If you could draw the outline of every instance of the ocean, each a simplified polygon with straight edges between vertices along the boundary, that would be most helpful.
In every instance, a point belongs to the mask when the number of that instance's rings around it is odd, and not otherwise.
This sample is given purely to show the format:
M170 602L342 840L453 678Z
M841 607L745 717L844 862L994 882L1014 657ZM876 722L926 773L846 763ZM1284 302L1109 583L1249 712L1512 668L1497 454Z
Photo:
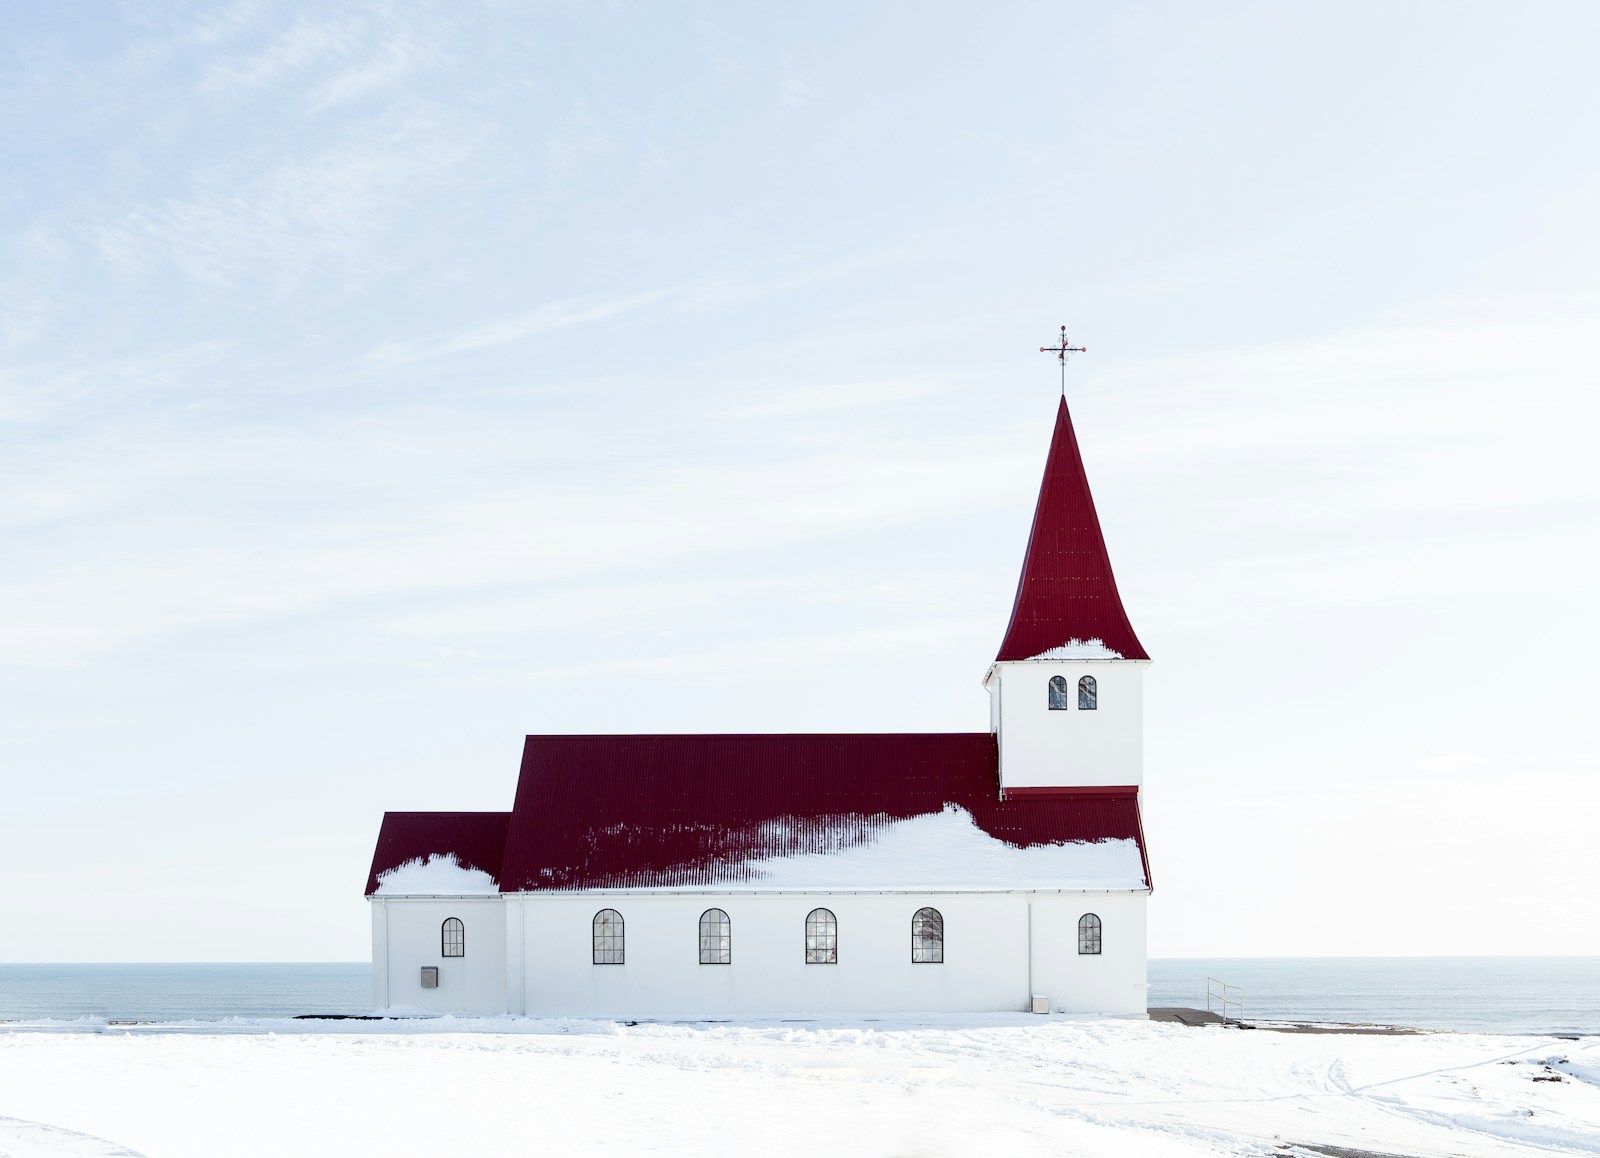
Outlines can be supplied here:
M1399 1024L1414 1027L1490 1033L1600 1033L1600 957L1496 957L1304 958L1151 959L1148 1005L1204 1007L1207 977L1241 987L1245 1018Z
M1518 958L1152 959L1149 969L1149 1005L1204 1007L1207 977L1241 987L1246 1017L1313 1021L1374 1022L1474 1032L1600 1034L1600 957ZM298 1014L369 1013L371 1006L370 965L363 963L314 963L306 964L0 964L0 1022L84 1018L146 1021L213 1020L229 1017L286 1017Z
M0 1021L95 1018L147 1021L214 1020L230 1017L271 1018L301 1014L370 1013L372 1006L371 964L359 963L180 964L0 964Z

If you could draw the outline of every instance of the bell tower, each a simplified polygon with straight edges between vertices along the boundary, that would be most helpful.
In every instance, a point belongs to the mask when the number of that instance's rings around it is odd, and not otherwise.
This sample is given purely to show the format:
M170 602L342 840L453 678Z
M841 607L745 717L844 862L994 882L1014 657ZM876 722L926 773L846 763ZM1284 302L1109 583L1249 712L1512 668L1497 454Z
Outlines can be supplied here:
M1118 592L1064 395L1060 404L1012 613L1002 645L983 682L991 698L991 728L998 740L1000 791L1005 799L1102 789L1137 787L1142 783L1142 678L1150 660L1129 622Z

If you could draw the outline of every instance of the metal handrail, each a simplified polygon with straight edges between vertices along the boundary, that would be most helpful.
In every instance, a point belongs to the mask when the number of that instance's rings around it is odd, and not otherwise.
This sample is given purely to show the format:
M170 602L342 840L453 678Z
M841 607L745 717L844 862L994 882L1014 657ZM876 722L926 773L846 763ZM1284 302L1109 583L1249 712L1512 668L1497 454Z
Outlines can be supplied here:
M1244 1014L1244 1002L1243 987L1229 984L1218 979L1206 977L1206 1011L1219 1014L1224 1020L1242 1021Z

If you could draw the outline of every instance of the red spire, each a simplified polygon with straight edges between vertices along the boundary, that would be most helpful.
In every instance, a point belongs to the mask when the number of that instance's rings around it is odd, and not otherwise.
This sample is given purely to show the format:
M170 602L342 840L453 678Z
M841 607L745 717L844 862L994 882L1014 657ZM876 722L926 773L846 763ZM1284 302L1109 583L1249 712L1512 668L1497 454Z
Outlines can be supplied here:
M996 661L1027 660L1074 640L1097 640L1126 659L1148 659L1126 615L1117 589L1065 398L1061 400L1011 619Z

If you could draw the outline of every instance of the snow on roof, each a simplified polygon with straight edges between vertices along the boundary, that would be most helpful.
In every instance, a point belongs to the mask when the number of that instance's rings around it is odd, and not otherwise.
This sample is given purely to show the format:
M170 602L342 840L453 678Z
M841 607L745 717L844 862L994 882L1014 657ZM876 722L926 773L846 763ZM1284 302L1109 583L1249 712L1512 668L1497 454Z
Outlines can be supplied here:
M1130 839L1067 842L1018 847L985 833L967 810L952 804L937 813L890 821L876 828L868 839L836 851L781 854L751 860L748 879L737 887L753 889L989 890L996 889L1142 889L1146 886L1138 843Z
M465 867L460 862L456 853L451 852L412 859L377 874L377 886L374 896L413 895L453 896L499 893L499 886L495 876L481 869Z
M1116 656L1109 658L1149 659L1123 609L1065 398L1060 405L1010 621L996 661L1036 658L1071 641L1097 639Z
M528 736L500 879L503 892L605 888L740 887L846 887L1057 887L1146 888L1136 789L1065 789L1046 797L998 800L997 743L990 733L961 734Z
M1106 646L1100 638L1085 640L1074 638L1063 645L1054 647L1028 658L1034 660L1112 660L1125 658L1121 653Z
M388 887L381 890L390 896L397 892L391 874L407 866L418 866L444 876L448 857L459 873L482 873L495 882L499 879L504 853L509 812L391 812L384 815L366 887L366 895L376 895L380 890L380 877ZM449 891L472 893L485 890L472 888ZM432 887L418 891L435 892Z

